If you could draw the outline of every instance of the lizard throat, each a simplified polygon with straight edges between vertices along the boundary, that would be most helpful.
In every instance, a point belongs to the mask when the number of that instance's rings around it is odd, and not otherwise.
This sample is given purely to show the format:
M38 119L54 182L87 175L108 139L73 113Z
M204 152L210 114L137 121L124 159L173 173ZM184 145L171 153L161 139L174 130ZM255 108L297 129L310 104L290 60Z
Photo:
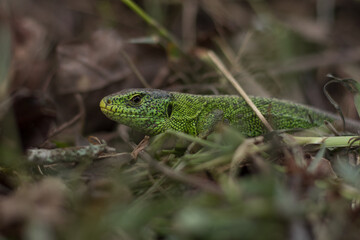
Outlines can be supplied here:
M100 108L104 115L110 119L117 122L128 126L137 129L138 131L143 133L147 135L155 135L165 131L166 128L164 123L150 116L146 116L132 112L123 112L117 111L117 109L109 105L104 104L100 104Z

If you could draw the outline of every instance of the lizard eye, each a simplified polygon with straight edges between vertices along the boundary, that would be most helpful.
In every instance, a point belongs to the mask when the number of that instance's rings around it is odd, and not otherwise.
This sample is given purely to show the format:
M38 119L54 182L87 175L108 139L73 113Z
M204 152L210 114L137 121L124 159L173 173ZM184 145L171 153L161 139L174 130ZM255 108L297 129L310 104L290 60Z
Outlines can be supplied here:
M136 95L132 97L131 100L133 103L137 104L141 102L142 97L140 95Z
M111 100L109 99L107 99L106 102L107 104L111 104Z

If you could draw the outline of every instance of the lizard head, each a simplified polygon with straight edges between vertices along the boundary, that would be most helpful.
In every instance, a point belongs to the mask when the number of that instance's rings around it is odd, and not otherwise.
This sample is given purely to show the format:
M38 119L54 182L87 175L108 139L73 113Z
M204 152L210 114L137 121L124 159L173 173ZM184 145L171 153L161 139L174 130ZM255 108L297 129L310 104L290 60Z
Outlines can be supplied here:
M100 103L100 110L110 119L133 128L136 130L149 135L156 135L166 130L168 120L172 112L172 98L171 93L161 90L139 89L129 89L104 97Z

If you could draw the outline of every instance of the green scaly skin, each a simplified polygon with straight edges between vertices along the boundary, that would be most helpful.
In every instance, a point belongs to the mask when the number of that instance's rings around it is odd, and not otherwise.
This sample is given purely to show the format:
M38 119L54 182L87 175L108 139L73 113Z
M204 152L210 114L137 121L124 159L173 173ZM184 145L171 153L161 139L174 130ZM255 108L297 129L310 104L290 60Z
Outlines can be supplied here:
M220 123L225 123L240 130L245 135L249 137L259 136L267 132L262 123L253 111L241 97L226 95L219 96L197 95L181 93L152 89L128 89L108 96L102 99L100 103L100 107L103 113L110 119L128 126L147 135L156 135L171 129L193 135L205 135L213 131L216 126ZM254 103L273 127L279 130L306 129L323 125L325 121L333 122L336 117L316 109L299 104L271 98L251 97Z

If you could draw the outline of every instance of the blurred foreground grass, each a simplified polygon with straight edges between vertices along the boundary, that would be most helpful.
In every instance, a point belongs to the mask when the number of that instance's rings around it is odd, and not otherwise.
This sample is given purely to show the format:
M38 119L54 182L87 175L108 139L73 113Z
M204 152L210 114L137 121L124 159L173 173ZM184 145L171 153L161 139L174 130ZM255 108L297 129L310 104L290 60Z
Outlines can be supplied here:
M310 162L315 160L302 147L295 144L285 144L281 137L273 137L265 141L266 147L259 151L252 151L255 146L261 147L261 137L257 140L245 139L236 131L224 128L224 131L212 134L208 140L197 140L190 136L174 133L165 133L151 139L147 148L136 149L137 159L133 159L134 153L111 154L104 158L80 162L71 165L61 163L39 166L32 164L23 169L19 189L6 197L0 198L1 227L2 239L11 239L20 237L24 239L357 239L359 222L360 174L356 167L348 163L349 152L337 150L320 151L315 169ZM203 146L197 153L188 153L188 147L194 141ZM7 172L12 172L15 177L19 169L1 168L1 176L8 178ZM324 158L330 157L332 164Z

